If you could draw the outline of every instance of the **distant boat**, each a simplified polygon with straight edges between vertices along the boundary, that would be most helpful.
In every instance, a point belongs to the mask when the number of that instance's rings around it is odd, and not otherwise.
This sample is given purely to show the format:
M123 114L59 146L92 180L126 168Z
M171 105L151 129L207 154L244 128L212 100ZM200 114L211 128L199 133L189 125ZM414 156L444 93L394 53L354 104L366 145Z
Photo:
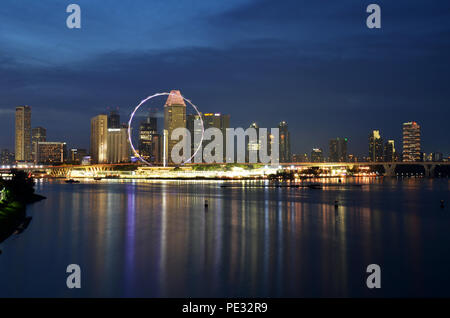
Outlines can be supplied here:
M72 179L68 179L64 181L67 183L80 183L80 181Z
M98 181L103 179L100 177L94 177L94 180Z

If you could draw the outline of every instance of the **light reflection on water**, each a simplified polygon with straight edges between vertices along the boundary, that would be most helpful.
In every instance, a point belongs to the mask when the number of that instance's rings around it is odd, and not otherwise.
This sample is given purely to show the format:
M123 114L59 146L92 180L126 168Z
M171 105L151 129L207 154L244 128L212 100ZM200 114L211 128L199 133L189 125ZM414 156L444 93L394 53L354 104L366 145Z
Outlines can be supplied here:
M0 296L121 297L224 297L247 296L291 297L402 296L450 296L445 284L450 282L448 248L450 241L450 210L439 208L439 200L448 198L449 184L447 180L408 179L402 180L357 180L364 186L355 187L345 178L342 186L331 185L321 190L294 188L263 188L259 182L237 183L235 187L220 187L221 182L191 181L122 182L117 180L68 184L57 181L44 181L37 184L37 192L46 195L48 199L28 207L28 212L33 218L29 228L19 236L12 237L2 244L3 253L0 257ZM365 288L366 266L372 263L380 264L382 271L382 289L375 291ZM82 270L82 289L69 291L65 285L67 264L78 263ZM206 198L209 203L208 209L203 205ZM340 203L335 209L334 200Z

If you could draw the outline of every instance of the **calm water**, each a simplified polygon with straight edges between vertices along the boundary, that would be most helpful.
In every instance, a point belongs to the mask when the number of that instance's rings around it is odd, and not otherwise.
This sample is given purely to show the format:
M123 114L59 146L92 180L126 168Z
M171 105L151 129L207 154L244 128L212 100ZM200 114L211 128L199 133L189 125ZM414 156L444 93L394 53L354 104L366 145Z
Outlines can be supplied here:
M233 187L223 188L219 182L133 182L107 181L66 184L59 181L43 181L36 184L37 192L49 198L28 207L28 214L34 219L21 235L14 235L0 245L0 297L219 297L252 296L287 297L450 296L450 210L448 205L442 210L438 202L443 199L449 202L450 182L446 179L389 180L357 181L368 183L361 187L332 187L321 190L286 188L243 188L239 182ZM380 264L382 272L382 288L376 291L367 289L365 282L367 264ZM80 264L82 272L82 289L69 291L66 286L66 266L73 263ZM205 213L204 198L209 199L209 207ZM335 210L334 200L339 200L341 206Z

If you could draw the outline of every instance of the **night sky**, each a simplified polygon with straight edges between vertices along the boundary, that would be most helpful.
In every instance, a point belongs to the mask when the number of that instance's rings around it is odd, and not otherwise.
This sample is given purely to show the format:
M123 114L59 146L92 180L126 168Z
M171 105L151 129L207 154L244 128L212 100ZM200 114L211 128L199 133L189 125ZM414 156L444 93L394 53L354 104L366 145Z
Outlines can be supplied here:
M286 120L290 126L293 153L310 152L311 147L322 147L328 154L328 140L334 137L349 137L349 154L366 155L369 130L380 129L384 139L394 139L401 150L401 124L407 121L417 121L422 127L423 151L450 154L449 130L450 108L450 1L423 1L295 0L157 0L112 1L108 0L23 0L1 0L0 5L0 147L14 148L14 110L17 105L30 105L32 109L32 126L47 127L48 141L67 141L70 147L89 148L90 118L105 111L107 107L119 107L123 122L137 103L148 95L178 89L204 112L230 113L232 127L248 127L253 120L263 127L276 127L279 121ZM78 30L66 28L66 6L71 3L80 4L82 12L82 28ZM382 11L382 29L366 28L366 6L371 3L380 4Z

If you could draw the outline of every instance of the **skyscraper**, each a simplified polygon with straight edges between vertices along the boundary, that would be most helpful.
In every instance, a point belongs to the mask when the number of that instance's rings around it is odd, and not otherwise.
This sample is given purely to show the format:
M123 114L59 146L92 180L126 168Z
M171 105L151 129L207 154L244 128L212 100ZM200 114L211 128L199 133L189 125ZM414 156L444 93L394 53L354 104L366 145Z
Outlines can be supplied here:
M185 139L187 136L181 137L177 140L172 140L172 134L175 129L180 128L186 128L186 105L182 96L179 90L172 90L169 95L165 104L164 109L164 133L165 137L164 146L164 154L165 162L169 163L173 163L171 156L172 149L181 139L181 138ZM184 160L188 159L184 154Z
M223 137L223 149L224 161L225 163L226 149L226 129L229 128L230 119L230 115L223 114L217 113L206 113L201 115L202 120L203 124L205 130L209 128L216 128L221 130ZM195 138L196 134L200 137L202 129L201 127L200 118L198 114L191 114L187 116L187 128L191 135L191 150L192 156L199 146L195 143ZM203 143L203 148L209 142L204 140Z
M256 158L258 158L258 154L261 149L261 145L262 147L259 137L259 127L257 123L255 122L248 127L251 128L252 128L256 130L256 140L250 140L250 138L248 139L247 146L246 158L246 162L250 162L251 157L250 153L252 152L256 152Z
M279 130L279 161L282 162L290 162L292 161L291 154L290 139L290 135L288 129L288 125L285 121L281 121L278 126Z
M313 148L311 152L311 162L323 162L323 153L322 149L318 148Z
M420 125L415 122L408 122L403 124L403 161L407 162L411 162L420 161L421 153L421 138Z
M120 128L109 128L107 136L107 162L112 164L119 163L130 162L130 148L128 138L127 127L122 127Z
M108 116L108 128L120 128L120 116L116 110L111 110L109 115Z
M385 143L384 150L384 161L387 162L393 162L397 160L397 159L394 140L389 140Z
M45 142L46 140L46 129L42 127L36 127L32 129L32 158L34 162L38 162L37 153L38 155L38 143L41 142Z
M107 157L107 148L108 130L107 125L108 119L107 115L99 115L92 118L91 121L91 130L90 147L90 151L91 159L92 163L106 163L108 158Z
M139 155L145 160L149 162L155 163L159 163L161 161L160 154L161 142L161 138L157 130L157 118L152 116L152 113L140 124L139 131Z
M333 162L347 162L347 148L348 138L337 138L335 139L331 139L329 145L330 157L330 161Z
M382 162L384 158L383 153L383 141L379 130L374 130L370 133L369 138L369 161L374 162Z
M31 107L27 106L20 106L16 107L15 120L15 157L16 161L22 161L27 162L32 160L31 133Z

